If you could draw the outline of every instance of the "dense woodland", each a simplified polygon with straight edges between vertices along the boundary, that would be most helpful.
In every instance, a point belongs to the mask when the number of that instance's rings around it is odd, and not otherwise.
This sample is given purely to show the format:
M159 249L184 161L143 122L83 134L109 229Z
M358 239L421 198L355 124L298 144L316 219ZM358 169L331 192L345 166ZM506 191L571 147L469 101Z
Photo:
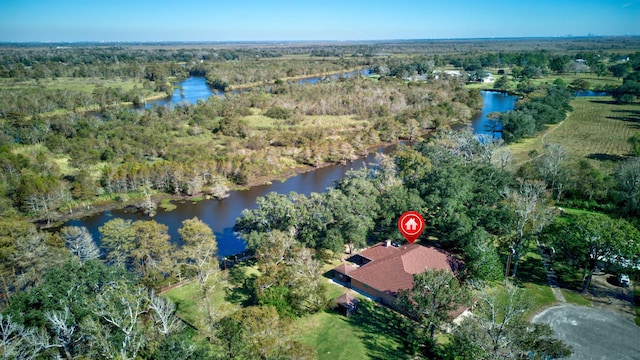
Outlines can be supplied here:
M481 51L476 42L459 41L447 52L442 43L348 44L341 46L248 46L212 48L134 47L2 48L0 55L0 354L5 358L56 358L187 359L317 359L316 350L298 337L295 322L331 308L323 266L344 253L386 239L404 242L395 226L399 215L411 208L425 215L427 237L420 242L450 251L466 263L460 278L432 270L415 277L416 286L399 294L403 316L389 310L390 326L402 334L402 353L417 358L473 359L562 357L571 353L571 348L554 338L550 326L529 323L526 313L532 306L523 288L523 258L541 243L556 247L561 264L583 274L578 284L586 292L594 270L602 261L616 258L629 270L640 260L640 167L638 134L630 139L631 154L605 168L587 161L571 162L563 145L550 143L517 168L503 143L450 127L464 125L481 106L479 92L466 86L484 71L507 69L520 97L515 110L495 116L506 142L533 137L547 125L561 122L571 110L572 91L580 84L557 81L537 83L533 80L548 74L576 73L577 58L595 74L601 62L607 75L625 80L609 89L617 102L634 103L638 96L639 54L626 51L638 38L576 39L563 43L532 40L548 49L529 51L529 43L496 41ZM183 222L179 242L172 241L165 226L154 221L113 219L100 228L100 238L94 240L86 228L69 226L47 232L35 226L57 221L84 206L133 200L152 213L155 194L222 197L231 188L259 183L305 169L356 159L373 146L411 139L390 156L380 155L377 165L347 174L328 191L309 195L273 193L258 199L258 208L244 211L233 229L242 234L254 258L229 270L218 262L216 236L197 217ZM189 104L133 110L128 103L143 104L148 97L172 91L172 82L190 75L205 76L212 85L227 89L251 86L248 90ZM73 78L129 80L130 91L108 85L74 89L37 87L40 82ZM194 310L187 314L158 291L173 283L189 284ZM453 307L473 304L475 315L454 328L445 343L436 340ZM321 81L313 85L299 85L294 78L366 68L372 69L374 76ZM466 71L466 77L432 75L443 65ZM591 210L566 215L561 206Z

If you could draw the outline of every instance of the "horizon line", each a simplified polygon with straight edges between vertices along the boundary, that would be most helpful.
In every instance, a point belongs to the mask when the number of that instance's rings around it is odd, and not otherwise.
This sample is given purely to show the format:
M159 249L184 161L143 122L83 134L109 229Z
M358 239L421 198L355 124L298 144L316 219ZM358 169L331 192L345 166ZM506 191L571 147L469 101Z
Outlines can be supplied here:
M440 38L400 38L378 39L347 39L343 40L329 39L324 39L308 40L303 39L275 40L34 40L22 41L0 40L0 44L174 44L178 43L201 44L246 43L246 44L301 43L327 42L338 43L367 42L371 43L384 42L434 41L471 40L507 40L530 39L566 39L573 38L577 39L582 38L611 38L640 37L640 34L636 35L597 35L590 34L586 35L569 35L547 36L506 36L484 37L462 37Z

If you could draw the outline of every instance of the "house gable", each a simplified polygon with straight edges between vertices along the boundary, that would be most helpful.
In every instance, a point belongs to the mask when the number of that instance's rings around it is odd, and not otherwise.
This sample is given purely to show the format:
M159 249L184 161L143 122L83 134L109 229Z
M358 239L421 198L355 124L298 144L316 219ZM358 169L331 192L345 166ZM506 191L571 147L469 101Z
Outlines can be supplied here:
M383 299L388 302L395 298L399 290L413 288L413 275L418 274L430 269L446 270L456 273L462 268L462 261L445 252L432 247L428 247L417 244L412 244L396 247L383 243L379 243L363 251L352 258L358 259L363 258L369 260L359 267L350 268L346 275L347 264L340 265L335 270L349 278L353 287L378 299Z

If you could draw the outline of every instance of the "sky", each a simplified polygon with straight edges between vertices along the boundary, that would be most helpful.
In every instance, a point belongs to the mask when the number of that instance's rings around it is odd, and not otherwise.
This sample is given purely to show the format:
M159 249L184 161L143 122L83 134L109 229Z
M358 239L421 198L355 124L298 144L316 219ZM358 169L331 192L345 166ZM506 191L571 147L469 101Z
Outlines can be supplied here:
M395 0L391 1L373 0L183 0L0 0L0 42L147 41L275 41L431 39L514 37L545 37L603 35L640 35L640 0L514 0Z

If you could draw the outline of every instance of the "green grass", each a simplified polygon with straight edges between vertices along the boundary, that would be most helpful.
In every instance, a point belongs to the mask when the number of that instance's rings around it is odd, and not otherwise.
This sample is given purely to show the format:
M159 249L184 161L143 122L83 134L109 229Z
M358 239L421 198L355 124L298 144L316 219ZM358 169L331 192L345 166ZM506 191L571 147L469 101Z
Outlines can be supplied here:
M368 300L361 299L357 313L347 318L330 309L296 320L294 325L301 341L308 344L317 350L319 359L337 360L364 359L409 359L408 355L403 351L401 342L402 334L402 327L400 323L400 315L393 311ZM331 284L334 289L328 292L340 294L345 290L341 287Z
M543 142L558 143L564 146L569 152L569 159L575 161L582 159L587 159L597 165L601 165L608 160L621 160L630 153L630 146L627 140L634 134L640 130L640 104L613 104L611 97L583 97L574 99L571 103L573 110L562 123L548 127L548 129L535 138L509 145L516 163L523 163L529 159L528 154L531 150L542 151Z
M165 199L167 198L163 199L162 199L160 204L159 207L163 209L166 213L167 212L177 209L177 205L171 202L171 199Z
M592 304L591 300L588 299L579 293L575 291L565 289L561 289L561 290L566 301L569 303L575 304L581 306L591 306Z
M535 314L543 309L551 306L557 302L550 287L548 281L542 260L540 254L535 246L531 246L526 254L521 258L517 278L520 282L520 286L524 288L526 292L526 298L531 301L531 307L525 316L529 319Z
M199 298L197 285L194 283L190 283L183 286L172 289L162 295L172 300L177 306L177 312L180 317L189 323L194 324L198 322L198 317L201 316L201 312L199 308L204 305L198 303L198 298ZM225 295L226 293L222 285L218 285L211 296L212 303L217 312L223 315L229 312L235 306L225 300Z

